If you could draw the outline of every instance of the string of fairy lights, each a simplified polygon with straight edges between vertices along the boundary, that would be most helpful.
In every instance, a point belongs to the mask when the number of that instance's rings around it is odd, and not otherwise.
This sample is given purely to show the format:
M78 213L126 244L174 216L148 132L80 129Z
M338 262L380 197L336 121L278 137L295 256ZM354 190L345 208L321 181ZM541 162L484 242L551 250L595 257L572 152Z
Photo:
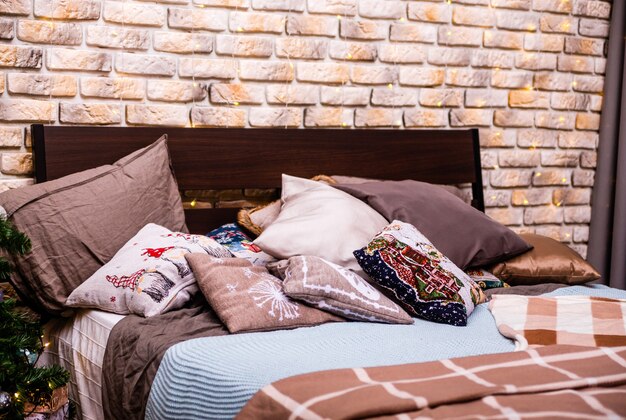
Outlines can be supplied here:
M347 66L348 77L342 76L336 89L339 91L339 119L341 126L348 127L353 124L347 119L346 108L348 103L347 92L351 85L350 79L354 70L353 62L362 59L355 54L349 40L347 27L342 30L341 25L345 25L349 18L348 7L343 7L342 13L336 15L339 25L339 40L343 42L344 60ZM284 48L284 59L287 65L282 95L284 110L284 127L288 129L289 121L288 117L293 101L293 94L292 90L294 78L290 76L295 72L290 48ZM192 47L190 53L192 92L191 99L192 111L197 105L197 94L198 85L196 68L197 62L198 40L196 36L196 22L192 16L190 28ZM499 64L490 69L489 80L485 87L484 95L477 95L473 106L477 108L488 108L494 106L493 94L494 82L502 70ZM240 69L238 58L239 40L237 35L245 31L241 26L230 26L230 59L236 73L235 80L231 83L239 83ZM125 19L121 20L121 52L118 58L116 92L120 100L120 109L123 113L123 86L122 73L125 50ZM449 58L442 58L444 80L443 91L435 105L440 108L451 106L447 93L448 84L458 71L456 68L449 69ZM391 78L387 86L389 90L401 93L399 77L399 47L397 42L392 42ZM453 24L454 0L444 0L445 13L450 19L445 25L445 33L449 39L454 39L456 26ZM529 63L540 58L535 48L527 49L522 45L517 52L523 55L522 60ZM393 120L392 125L402 127L402 121L395 115L402 101L390 97L390 109ZM530 80L522 89L528 90L530 99L542 96L541 91L534 80ZM293 13L291 1L287 0L284 20L284 35L290 37L290 32L286 30ZM224 95L227 107L235 108L240 106L240 95ZM568 17L564 17L559 27L561 32L566 33L572 24ZM497 16L492 0L487 3L491 21L495 23ZM240 11L240 2L233 2L232 14L237 15ZM536 151L539 145L534 139L528 147L529 151ZM537 31L537 24L528 24L526 31L530 33ZM502 137L503 130L496 127L494 136ZM407 21L403 15L393 24L402 24ZM52 102L53 90L53 81L51 78L49 98ZM544 175L539 169L532 175L537 178ZM562 200L554 200L553 205L558 207L563 204ZM206 5L194 3L192 7L203 9ZM562 61L564 54L562 50L558 52L558 59ZM231 119L226 117L226 126L231 127ZM486 36L498 36L492 31L488 31ZM126 0L122 0L122 13L123 15ZM576 81L572 81L571 88L575 87ZM562 4L572 0L560 0ZM566 184L567 180L563 178L562 183ZM191 126L196 126L192 119ZM498 169L497 162L493 169ZM561 115L553 118L563 118ZM529 203L525 198L524 203ZM51 113L51 125L53 118Z

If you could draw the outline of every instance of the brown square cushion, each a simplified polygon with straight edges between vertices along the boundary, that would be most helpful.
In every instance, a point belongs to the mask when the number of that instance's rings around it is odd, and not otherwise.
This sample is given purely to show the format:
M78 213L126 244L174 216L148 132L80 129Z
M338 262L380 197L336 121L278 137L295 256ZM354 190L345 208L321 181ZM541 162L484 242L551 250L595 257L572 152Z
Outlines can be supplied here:
M477 267L499 262L529 250L531 246L524 241L513 231L498 223L439 186L412 180L402 181L377 181L358 184L338 184L333 186L364 201L390 221L399 220L413 225L432 242L434 246L460 268Z
M119 249L147 223L155 223L174 231L187 231L182 204L176 181L171 168L166 135L154 143L127 156L114 163L67 176L56 180L4 192L0 196L0 204L7 212L7 216L17 228L29 236L32 243L32 252L22 257L12 258L16 271L11 282L22 299L37 311L60 315L65 309L64 303L72 291L112 258Z
M210 305L231 333L251 331L266 331L316 325L332 321L344 321L344 319L305 305L286 296L281 281L270 274L265 267L257 266L242 258L217 258L201 253L193 253L184 255L193 271L199 287Z
M494 275L513 286L536 285L546 283L559 283L569 285L583 284L600 278L600 273L577 253L566 245L548 237L535 234L521 234L522 238L535 248L530 251L489 268Z

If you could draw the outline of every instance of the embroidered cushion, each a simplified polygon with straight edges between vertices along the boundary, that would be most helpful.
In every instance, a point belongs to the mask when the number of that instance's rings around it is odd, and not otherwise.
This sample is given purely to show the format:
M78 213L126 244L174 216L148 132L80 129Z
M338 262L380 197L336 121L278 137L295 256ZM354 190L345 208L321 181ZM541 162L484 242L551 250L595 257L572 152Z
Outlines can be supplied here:
M265 267L253 265L250 261L240 258L216 258L203 253L196 253L185 255L197 279L198 286L213 309L231 333L251 331L266 331L316 325L332 321L342 321L343 319L295 301L285 295L281 281L270 274Z
M510 287L508 284L498 278L490 272L484 269L476 268L478 269L468 269L464 271L482 290L486 290L495 288Z
M102 267L71 293L66 302L66 306L75 307L97 308L105 311L123 314L133 313L142 316L149 317L181 307L197 289L195 278L184 256L188 253L194 252L226 258L232 256L228 250L213 240L202 235L194 235L172 231L156 224L148 224L126 243L115 255L112 260Z
M368 245L354 252L356 258L363 269L377 284L391 291L408 312L431 321L460 326L465 326L470 315L476 305L484 301L484 296L478 286L460 269L434 247L426 237L410 224L395 220L370 241Z
M366 204L348 194L320 182L284 175L282 179L282 209L276 220L253 242L263 250L276 258L283 259L298 255L313 255L347 268L356 270L360 269L351 251L363 245L377 232L388 223L384 218Z
M288 297L304 301L327 312L333 313L351 320L390 323L410 324L414 321L404 310L359 276L351 271L335 264L313 256L296 256L290 258L284 270L283 288Z
M264 252L256 245L252 241L236 224L230 223L222 226L208 233L207 236L222 245L230 251L233 256L245 259L256 265L264 266L267 264L276 260L275 258Z

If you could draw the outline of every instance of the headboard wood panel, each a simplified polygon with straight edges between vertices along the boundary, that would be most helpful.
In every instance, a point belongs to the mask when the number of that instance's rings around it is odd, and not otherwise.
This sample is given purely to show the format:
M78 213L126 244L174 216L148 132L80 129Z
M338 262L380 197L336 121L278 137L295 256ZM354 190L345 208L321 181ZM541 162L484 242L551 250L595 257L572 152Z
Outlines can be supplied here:
M97 127L32 125L36 183L51 180L79 171L110 163L154 141L164 133L168 133L168 143L176 176L181 190L192 190L281 187L281 172L303 177L311 177L319 174L344 175L394 180L411 179L440 184L472 183L473 206L484 211L478 130L402 130L280 129L195 128L151 127ZM186 211L190 231L201 232L233 220L237 209L195 209Z

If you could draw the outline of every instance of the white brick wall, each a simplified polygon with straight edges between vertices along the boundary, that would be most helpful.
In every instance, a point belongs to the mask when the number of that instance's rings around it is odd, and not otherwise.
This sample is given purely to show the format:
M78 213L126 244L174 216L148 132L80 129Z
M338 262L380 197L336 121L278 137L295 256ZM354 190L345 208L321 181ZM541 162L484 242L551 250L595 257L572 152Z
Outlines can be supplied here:
M0 6L0 190L29 184L32 167L27 126L31 122L62 124L195 126L200 127L370 127L425 128L480 127L488 214L518 231L534 231L560 239L585 255L605 66L604 51L609 28L610 2L589 0L202 0L4 0Z

